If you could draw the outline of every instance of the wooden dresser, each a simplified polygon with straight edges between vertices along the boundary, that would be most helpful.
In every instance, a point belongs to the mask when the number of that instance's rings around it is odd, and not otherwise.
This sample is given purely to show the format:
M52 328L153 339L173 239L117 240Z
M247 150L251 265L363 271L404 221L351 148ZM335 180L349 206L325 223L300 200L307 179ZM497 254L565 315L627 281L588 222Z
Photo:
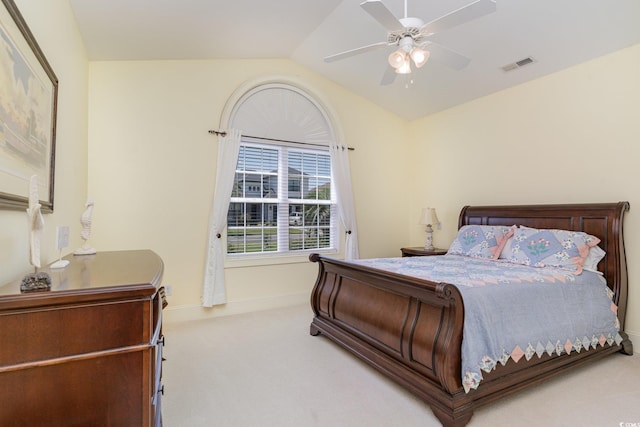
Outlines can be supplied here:
M148 250L99 252L95 255L67 256L70 263L66 268L57 270L41 269L51 274L52 290L27 293L20 293L20 281L0 287L0 426L161 426L161 371L163 338L162 331L162 309L165 304L164 291L160 286L163 272L163 263L159 256Z

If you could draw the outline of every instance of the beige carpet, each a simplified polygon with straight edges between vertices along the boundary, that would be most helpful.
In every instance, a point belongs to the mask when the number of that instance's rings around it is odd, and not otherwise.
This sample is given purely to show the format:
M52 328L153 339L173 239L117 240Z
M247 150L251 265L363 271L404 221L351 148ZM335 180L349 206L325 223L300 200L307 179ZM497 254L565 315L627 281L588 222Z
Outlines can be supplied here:
M276 426L280 427L323 426L367 427L378 426L440 426L426 404L388 380L324 337L309 336L309 324L313 316L310 307L304 306L225 317L212 320L165 324L164 328L166 339L164 373L165 394L163 400L164 425L168 427L225 426ZM575 426L622 427L640 426L640 355L628 356L617 354L604 360L506 399L477 410L468 426Z

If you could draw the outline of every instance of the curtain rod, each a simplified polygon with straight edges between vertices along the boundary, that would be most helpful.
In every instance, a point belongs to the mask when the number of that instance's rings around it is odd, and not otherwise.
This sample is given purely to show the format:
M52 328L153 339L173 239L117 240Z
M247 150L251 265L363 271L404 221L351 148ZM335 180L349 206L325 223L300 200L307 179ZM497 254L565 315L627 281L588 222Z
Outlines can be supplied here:
M246 137L260 140L280 142L295 144L306 145L321 147L327 147L326 145L294 141L262 137L246 135L241 135ZM226 136L227 132L226 131L210 130L209 129L208 133L222 136ZM353 151L356 149L352 147L347 147L349 151Z

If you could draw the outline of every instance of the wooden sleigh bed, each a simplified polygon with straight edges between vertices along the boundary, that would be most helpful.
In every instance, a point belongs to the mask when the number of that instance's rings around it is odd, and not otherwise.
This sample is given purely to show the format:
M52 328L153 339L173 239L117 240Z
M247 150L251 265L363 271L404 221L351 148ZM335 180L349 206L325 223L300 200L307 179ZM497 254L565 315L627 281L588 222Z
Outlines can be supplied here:
M512 206L466 206L461 211L458 225L523 225L527 227L581 231L600 238L600 247L606 251L606 256L598 265L613 293L613 301L617 306L622 342L576 353L536 357L516 363L512 360L485 375L478 388L465 394L461 379L461 346L463 335L464 308L461 294L456 286L393 273L313 254L309 258L319 265L318 277L311 296L311 305L315 315L310 327L311 335L322 334L353 353L365 362L424 400L444 426L462 426L467 424L476 408L560 374L567 370L618 352L633 354L632 343L623 332L627 299L627 269L622 229L623 217L630 205L626 202L613 203Z

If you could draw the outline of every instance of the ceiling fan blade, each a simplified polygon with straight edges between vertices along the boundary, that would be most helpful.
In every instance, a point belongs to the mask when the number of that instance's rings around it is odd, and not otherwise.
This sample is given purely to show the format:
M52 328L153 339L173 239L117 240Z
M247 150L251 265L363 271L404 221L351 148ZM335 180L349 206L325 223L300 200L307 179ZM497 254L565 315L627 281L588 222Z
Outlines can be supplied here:
M360 4L361 7L389 31L396 31L404 28L403 24L392 14L380 0L369 0Z
M325 57L324 60L326 63L332 62L353 56L367 52L375 50L388 46L388 42L380 42L377 43L350 50L346 51L336 54Z
M420 47L430 52L430 60L432 59L442 63L456 70L460 70L466 67L469 63L470 59L463 55L441 45L429 41Z
M476 0L475 2L447 14L424 25L421 30L422 35L427 36L438 33L478 18L496 11L496 3L492 0Z
M397 74L395 71L395 69L390 66L387 66L384 74L380 83L380 85L388 85L392 84L395 80Z

